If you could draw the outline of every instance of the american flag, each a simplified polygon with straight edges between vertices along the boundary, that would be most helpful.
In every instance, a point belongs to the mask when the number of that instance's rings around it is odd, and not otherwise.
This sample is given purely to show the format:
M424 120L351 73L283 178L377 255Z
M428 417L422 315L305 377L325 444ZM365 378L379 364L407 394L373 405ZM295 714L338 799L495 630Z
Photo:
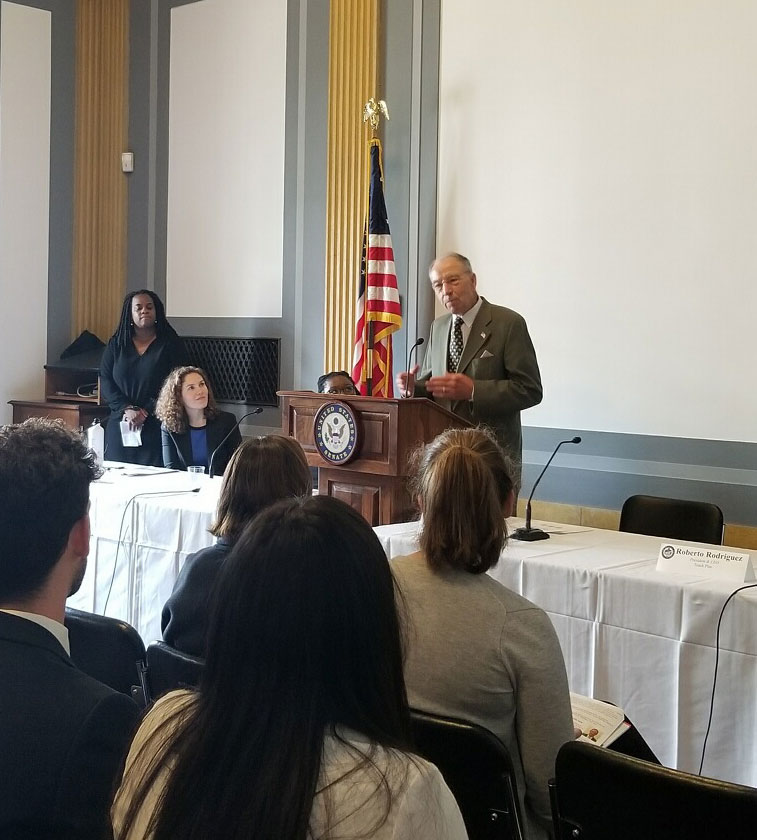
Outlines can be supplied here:
M393 397L392 354L391 334L401 327L402 321L393 250L384 197L380 141L374 138L370 142L370 184L368 217L366 221L367 237L364 233L357 313L356 333L352 376L361 394L388 397ZM369 332L373 329L372 348Z

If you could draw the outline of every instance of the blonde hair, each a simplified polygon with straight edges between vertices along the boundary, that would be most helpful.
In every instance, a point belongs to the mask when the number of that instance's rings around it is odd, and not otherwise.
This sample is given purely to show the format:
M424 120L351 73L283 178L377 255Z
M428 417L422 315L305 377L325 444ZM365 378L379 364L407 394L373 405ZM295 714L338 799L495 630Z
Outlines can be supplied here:
M482 428L445 431L415 454L412 470L411 489L420 504L423 520L419 543L431 568L449 566L477 574L485 572L496 564L507 537L504 509L513 487L513 466L489 430Z
M184 378L191 373L196 373L202 377L207 387L208 393L208 402L204 411L206 419L213 419L219 415L220 411L217 407L211 386L207 376L201 368L192 366L184 366L173 369L168 375L162 385L156 404L155 415L165 426L168 430L175 434L184 434L188 428L188 420L181 393Z

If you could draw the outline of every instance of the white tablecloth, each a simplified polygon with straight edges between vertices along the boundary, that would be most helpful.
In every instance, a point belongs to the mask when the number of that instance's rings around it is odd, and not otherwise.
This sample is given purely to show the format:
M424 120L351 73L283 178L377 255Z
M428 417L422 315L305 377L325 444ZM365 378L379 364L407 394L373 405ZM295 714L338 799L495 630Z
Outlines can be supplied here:
M727 582L655 572L660 539L601 530L550 525L561 532L548 540L532 543L510 542L492 576L547 610L556 628L564 653L571 690L622 705L664 764L690 771L697 771L706 727L714 667L716 622L723 604L735 586ZM91 487L92 538L88 569L81 590L68 601L71 606L119 617L134 625L147 643L160 637L160 613L187 555L214 542L207 530L217 503L221 480L204 478L198 492L189 492L193 484L185 472L132 477L114 469ZM757 786L757 592L756 588L737 595L728 606L721 628L721 652L713 721L704 769L706 775ZM417 525L410 523L375 528L389 558L414 551Z
M188 555L215 542L208 529L217 505L221 479L202 476L198 485L184 472L167 472L136 476L123 469L109 471L91 487L90 521L92 530L87 571L81 589L68 600L68 606L120 618L134 625L146 643L161 638L160 617L163 605L171 593L178 573Z
M571 690L621 705L664 764L692 772L698 771L709 708L714 669L717 620L725 600L738 585L691 575L657 573L655 567L661 539L643 536L541 523L541 527L564 531L548 540L530 543L510 541L500 562L489 574L549 612L563 648ZM757 786L757 588L739 594L729 603L721 625L720 658L713 719L703 774ZM381 526L375 529L390 559L417 550L415 524Z

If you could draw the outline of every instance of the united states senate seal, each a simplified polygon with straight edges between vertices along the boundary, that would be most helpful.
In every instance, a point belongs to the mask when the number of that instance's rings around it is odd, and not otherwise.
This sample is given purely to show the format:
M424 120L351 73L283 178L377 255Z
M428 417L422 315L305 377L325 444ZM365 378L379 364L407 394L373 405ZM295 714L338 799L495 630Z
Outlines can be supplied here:
M358 427L354 413L347 404L339 402L330 402L320 407L314 418L314 442L320 454L327 462L335 464L342 464L346 463L357 454L359 441Z

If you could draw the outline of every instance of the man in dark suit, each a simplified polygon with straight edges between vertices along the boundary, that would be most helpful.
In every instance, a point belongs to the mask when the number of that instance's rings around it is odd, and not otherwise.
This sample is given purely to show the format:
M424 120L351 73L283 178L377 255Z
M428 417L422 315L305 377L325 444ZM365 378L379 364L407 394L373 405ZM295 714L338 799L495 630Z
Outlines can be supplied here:
M87 449L79 436L57 422L36 419L0 428L0 668L0 838L99 838L112 836L109 813L112 794L139 711L130 698L116 692L79 671L68 656L68 634L64 625L65 599L81 585L89 549L89 483L100 475L92 452Z
M454 253L434 260L429 271L430 280L437 297L449 314L437 318L433 323L422 369L416 365L411 371L398 374L396 384L401 393L432 398L468 422L489 426L507 453L517 464L519 478L522 447L520 412L539 403L542 398L542 388L536 355L524 318L515 311L489 303L476 292L476 276L467 257Z

